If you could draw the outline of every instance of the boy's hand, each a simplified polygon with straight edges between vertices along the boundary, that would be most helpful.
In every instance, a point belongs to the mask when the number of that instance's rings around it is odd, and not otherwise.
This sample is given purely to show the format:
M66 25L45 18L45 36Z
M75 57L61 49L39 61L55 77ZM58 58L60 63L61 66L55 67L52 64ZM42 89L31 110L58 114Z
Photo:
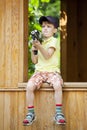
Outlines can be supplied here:
M41 44L38 40L34 40L32 44L33 44L33 46L37 48L38 50L38 48Z
M33 44L32 49L32 51L34 55L37 55L38 54L38 50Z
M34 45L32 47L32 51L37 50L37 49Z
M31 58L33 63L36 64L38 61L38 52L37 48L33 45L32 44L31 53Z

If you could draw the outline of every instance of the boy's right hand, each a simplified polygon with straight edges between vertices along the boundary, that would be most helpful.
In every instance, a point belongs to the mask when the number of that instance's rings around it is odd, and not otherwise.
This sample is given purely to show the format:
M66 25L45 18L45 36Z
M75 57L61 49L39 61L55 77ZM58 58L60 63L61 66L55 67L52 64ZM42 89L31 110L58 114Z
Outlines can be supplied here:
M32 51L34 55L37 55L38 50L37 49L33 44L32 49Z

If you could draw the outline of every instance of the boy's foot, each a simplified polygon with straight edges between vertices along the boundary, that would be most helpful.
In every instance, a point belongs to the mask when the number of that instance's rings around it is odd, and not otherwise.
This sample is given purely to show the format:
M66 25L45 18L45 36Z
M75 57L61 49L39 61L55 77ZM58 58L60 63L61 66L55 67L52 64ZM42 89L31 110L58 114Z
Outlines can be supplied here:
M56 123L57 124L66 124L65 118L63 113L56 113L54 119L54 120Z
M23 125L31 125L33 122L34 121L36 120L36 117L34 113L28 113L26 116L26 117L23 122Z

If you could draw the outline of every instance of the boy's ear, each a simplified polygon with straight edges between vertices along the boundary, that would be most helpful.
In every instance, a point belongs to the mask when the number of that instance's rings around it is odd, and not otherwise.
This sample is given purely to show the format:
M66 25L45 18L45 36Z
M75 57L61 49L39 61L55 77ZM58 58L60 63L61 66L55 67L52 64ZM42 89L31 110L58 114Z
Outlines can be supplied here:
M57 28L55 28L54 31L55 34L57 32Z

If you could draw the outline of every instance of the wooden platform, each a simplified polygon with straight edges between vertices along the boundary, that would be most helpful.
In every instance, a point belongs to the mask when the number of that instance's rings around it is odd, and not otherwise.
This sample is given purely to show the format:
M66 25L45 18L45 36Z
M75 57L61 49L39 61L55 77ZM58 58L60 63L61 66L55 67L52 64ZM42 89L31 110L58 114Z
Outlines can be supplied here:
M86 130L87 126L87 87L87 83L64 83L63 92L63 111L64 111L67 122L68 123L64 126L59 126L54 124L53 118L55 111L54 94L54 90L51 88L43 88L43 87L39 90L35 92L35 110L37 117L37 119L32 126L27 126L27 127L22 125L22 122L25 116L26 112L26 98L25 93L26 91L25 86L26 88L26 83L19 83L18 86L18 88L1 88L0 91L0 111L1 109L0 116L0 130Z

